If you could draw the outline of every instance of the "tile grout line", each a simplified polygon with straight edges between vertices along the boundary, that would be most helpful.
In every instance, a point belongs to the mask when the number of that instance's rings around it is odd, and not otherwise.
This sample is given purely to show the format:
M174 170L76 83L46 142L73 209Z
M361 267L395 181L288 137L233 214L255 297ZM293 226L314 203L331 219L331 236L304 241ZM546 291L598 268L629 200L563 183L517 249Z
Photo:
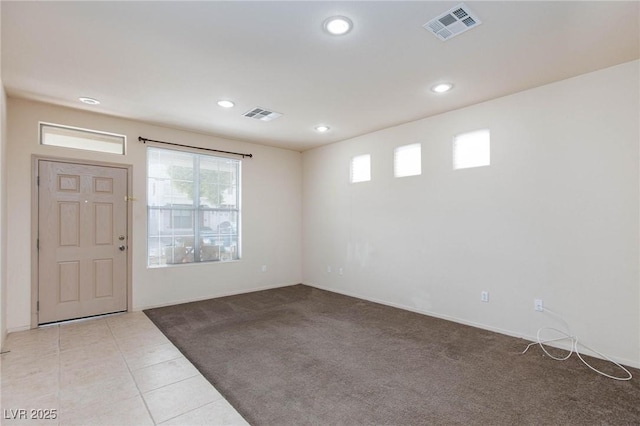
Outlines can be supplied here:
M158 425L156 426L160 426L165 423L182 416L207 406L215 403L220 400L214 400L203 405L192 409L184 413L175 416L168 419L164 421Z
M150 367L161 364L162 363L175 360L184 357L182 353L178 351L180 353L176 357L161 361L152 363L152 364L147 365L133 369L132 371L136 371L141 369ZM167 343L161 343L156 345L152 345L148 347L150 348L155 348L163 345L170 344L175 347L171 342ZM126 359L125 357L125 361L126 363Z
M162 424L157 422L155 418L151 413L146 401L144 394L140 389L131 369L127 363L127 367L130 373L133 377L134 382L139 392L145 406L150 415L152 420L156 426ZM152 389L144 393L153 392L178 383L191 379L195 377L200 376L204 377L196 367L196 373L192 376L185 378L175 382L169 383L154 389ZM186 412L170 418L161 422L163 423L192 411L196 410L216 401L214 400L192 409ZM184 358L191 365L195 368L191 362L180 352L180 356L148 366L142 367L145 368L150 367L156 365L166 362L181 358ZM116 343L117 345L117 339L115 339ZM120 348L118 344L119 352ZM153 346L159 346L158 344ZM125 361L126 364L126 358Z
M148 390L144 392L141 391L143 394L157 390L180 382L202 375L196 368L196 373L192 375L179 380L174 382L168 383L158 387ZM132 371L131 373L133 374L133 371L139 371L148 368L156 366L161 364L166 363L177 360L177 359L184 358L189 364L193 366L189 361L189 360L183 357L178 357L180 358L176 358L169 360L163 361L163 362L148 366L138 369ZM134 378L135 381L135 375Z
M118 339L116 339L110 324L106 321L107 326L114 342L115 343L119 353L125 364L132 380L138 392L138 395L142 401L149 416L154 425L158 425L158 424L153 416L141 391L129 365L127 361L122 352L122 350L118 342Z
M165 420L161 423L155 423L155 418L153 423L157 426L170 420L188 413L192 411L196 410L225 398L220 393L213 385L207 381L202 374L198 371L196 375L185 378L175 382L164 385L155 389L150 390L145 393L154 392L165 388L194 378L199 376L203 378L220 396L220 398L215 399L211 401L205 403L192 409ZM145 403L146 406L146 400Z
M185 356L178 349L178 355L162 361L134 369L128 362L124 354L124 348L116 335L121 326L128 328L127 323L112 323L105 318L103 321L116 348L121 361L124 362L130 379L132 380L138 394L127 398L127 400L138 397L142 399L148 418L154 426L161 424L153 415L147 402L144 395L164 388L176 384L199 377L204 380L216 391L217 390ZM194 374L177 381L143 392L133 372L176 360L182 358L195 370ZM56 325L55 328L57 333L55 338L56 346L56 363L58 367L56 397L59 409L57 426L61 426L67 422L62 418L62 415L67 416L74 411L62 413L61 397L62 369L62 358L61 354L63 327ZM219 397L203 403L183 413L178 414L167 419L163 419L162 423L166 422L194 411L215 403L220 400L224 400L223 396L218 392ZM148 347L153 348L168 344L174 347L176 346L168 339L165 343L154 344ZM158 330L156 325L151 322L154 330Z
M204 404L170 418L165 420L161 423L155 425L157 426L179 417L187 414L224 399L228 403L226 399L218 390L202 373L184 354L180 349L176 347L174 343L165 335L151 319L147 316L149 320L157 330L161 332L166 337L170 344L177 348L181 356L177 358L183 357L198 373L193 376L183 379L173 383L167 384L155 389L149 391L147 392L152 392L166 387L171 385L185 381L199 376L203 378L216 392L220 397ZM156 365L161 363L157 363Z
M60 328L60 324L56 325L57 335L57 349L58 371L58 376L56 394L57 406L58 410L57 415L57 425L61 426L62 411L61 394L62 369L61 358Z
M198 373L192 376L185 378L182 379L175 382L169 383L154 389L152 389L144 393L154 392L161 389L174 385L178 383L181 383L187 380L194 379L192 378L200 376L204 377L198 370Z
M150 391L151 392L179 383L192 379L199 376L203 378L220 396L220 398L215 399L204 404L170 418L165 420L161 423L155 425L158 426L171 420L189 413L202 408L208 405L212 404L221 400L226 400L214 386L198 371L198 374L178 381L173 383L168 384Z

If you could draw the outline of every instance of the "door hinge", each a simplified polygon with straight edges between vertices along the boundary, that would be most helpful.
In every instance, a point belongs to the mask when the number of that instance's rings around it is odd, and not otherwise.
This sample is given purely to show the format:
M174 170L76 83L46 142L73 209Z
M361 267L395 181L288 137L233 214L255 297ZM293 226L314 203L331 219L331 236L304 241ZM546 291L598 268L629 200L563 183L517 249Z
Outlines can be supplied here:
M37 301L36 311L39 312L39 301Z
M38 251L40 247L39 246L39 237L36 242L37 249Z
M39 187L40 183L40 176L37 176L37 184Z

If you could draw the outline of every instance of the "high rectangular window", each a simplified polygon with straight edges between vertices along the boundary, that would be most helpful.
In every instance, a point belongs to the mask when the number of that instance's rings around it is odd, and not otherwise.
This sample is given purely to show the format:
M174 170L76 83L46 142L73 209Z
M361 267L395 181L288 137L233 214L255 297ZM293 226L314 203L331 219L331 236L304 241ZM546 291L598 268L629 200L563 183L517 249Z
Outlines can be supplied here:
M148 266L213 261L226 261L240 259L240 160L150 147L147 152L148 158L147 180L148 228Z
M421 174L421 144L418 143L397 147L394 149L394 177L400 177L413 176Z
M368 154L356 156L351 159L350 172L350 182L355 183L369 181L371 180L371 156Z
M48 145L92 151L125 155L126 136L110 133L47 123L40 123L40 143L43 145Z
M490 165L490 131L487 129L456 135L453 142L454 169L459 169L486 166Z

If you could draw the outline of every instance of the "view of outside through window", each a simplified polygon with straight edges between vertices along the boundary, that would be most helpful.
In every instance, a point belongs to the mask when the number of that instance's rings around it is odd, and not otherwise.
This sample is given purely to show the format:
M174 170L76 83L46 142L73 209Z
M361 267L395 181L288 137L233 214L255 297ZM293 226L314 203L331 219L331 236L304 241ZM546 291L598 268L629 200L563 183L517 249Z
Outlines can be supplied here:
M148 213L148 266L211 261L225 261L238 259L240 255L239 225L240 221L240 161L226 158L155 148L148 148L148 186L147 191Z

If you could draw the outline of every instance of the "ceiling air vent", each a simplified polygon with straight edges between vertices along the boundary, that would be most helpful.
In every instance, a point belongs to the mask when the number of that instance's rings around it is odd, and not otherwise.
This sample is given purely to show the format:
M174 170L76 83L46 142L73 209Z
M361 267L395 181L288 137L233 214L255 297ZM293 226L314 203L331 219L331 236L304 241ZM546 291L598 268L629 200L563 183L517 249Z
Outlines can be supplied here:
M257 107L243 114L243 116L264 121L271 121L283 115L277 112L270 111L262 108Z
M462 3L433 19L422 26L441 40L445 41L454 37L482 23L475 14L463 3Z

